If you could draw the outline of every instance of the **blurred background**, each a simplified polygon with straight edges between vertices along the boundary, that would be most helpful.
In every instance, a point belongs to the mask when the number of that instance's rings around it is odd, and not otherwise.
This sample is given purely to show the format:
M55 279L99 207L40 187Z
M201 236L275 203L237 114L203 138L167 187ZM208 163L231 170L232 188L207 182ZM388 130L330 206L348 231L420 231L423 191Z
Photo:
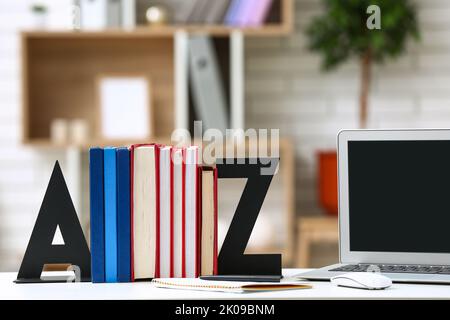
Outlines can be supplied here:
M87 239L89 234L88 166L87 151L89 146L126 144L143 140L167 142L173 129L183 127L192 129L192 120L203 120L206 127L216 127L281 129L280 170L274 180L249 243L248 252L282 252L284 266L315 267L332 263L338 260L336 161L335 144L338 131L344 128L395 128L450 127L450 2L443 0L412 1L226 0L205 1L201 0L134 1L130 0L5 0L0 2L0 271L17 271L24 253L55 161L60 161ZM220 232L223 237L246 181L220 181ZM377 10L366 12L369 4L379 4L381 25L376 25ZM124 130L115 130L118 119ZM118 102L127 107L118 111ZM135 119L145 119L134 126ZM365 22L373 14L373 21Z

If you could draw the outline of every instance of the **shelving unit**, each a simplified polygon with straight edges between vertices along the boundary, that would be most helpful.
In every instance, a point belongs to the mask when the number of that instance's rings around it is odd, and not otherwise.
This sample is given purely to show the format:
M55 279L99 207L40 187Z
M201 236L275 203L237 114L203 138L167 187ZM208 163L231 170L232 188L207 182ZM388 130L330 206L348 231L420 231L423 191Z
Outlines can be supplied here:
M95 80L98 74L144 74L150 78L152 83L152 104L154 120L154 136L145 140L170 144L170 135L175 128L189 129L189 105L188 42L189 36L199 34L228 40L227 52L218 52L221 58L229 59L229 95L231 128L245 128L244 95L245 90L244 71L244 53L245 39L251 37L275 37L288 35L292 31L293 23L293 0L276 0L268 23L259 28L238 28L221 25L172 25L152 27L139 26L132 30L111 29L99 31L25 31L21 33L22 49L22 73L23 113L22 140L24 144L38 148L57 148L65 150L69 165L67 180L71 182L71 193L76 207L81 208L82 179L81 154L91 146L126 145L145 141L134 141L106 140L101 138L97 126ZM50 123L57 118L86 120L91 134L87 142L79 144L67 143L57 144L50 139ZM287 227L293 230L294 206L293 188L294 164L292 147L286 139L281 142L281 154L283 163L282 176L285 192ZM287 261L292 261L293 249L290 247L283 250ZM294 234L289 232L289 244L293 243Z
M230 56L230 94L231 128L244 128L244 43L246 37L264 37L285 36L293 30L293 0L275 0L267 24L257 28L238 28L222 25L195 25L139 26L132 30L109 29L100 31L31 31L22 33L23 97L23 142L28 145L41 146L54 144L50 140L50 122L56 118L81 118L87 120L91 130L90 142L98 141L102 144L117 144L118 141L101 141L95 119L95 87L94 83L96 75L103 73L146 73L152 81L154 95L153 104L156 127L155 135L152 140L164 139L176 128L188 128L188 79L187 40L190 35L201 34L219 38L230 38L229 53L220 53Z

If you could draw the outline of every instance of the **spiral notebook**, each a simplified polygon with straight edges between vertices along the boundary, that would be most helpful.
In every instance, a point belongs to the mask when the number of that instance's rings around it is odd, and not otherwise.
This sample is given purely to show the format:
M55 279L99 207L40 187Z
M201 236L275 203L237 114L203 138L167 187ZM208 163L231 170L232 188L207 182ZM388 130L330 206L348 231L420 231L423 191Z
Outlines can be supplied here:
M161 288L207 291L213 291L233 293L259 292L264 291L296 290L301 289L309 289L313 286L296 282L281 282L277 283L265 282L246 282L224 281L211 281L198 279L182 278L160 278L158 279L153 279L152 282L156 287Z

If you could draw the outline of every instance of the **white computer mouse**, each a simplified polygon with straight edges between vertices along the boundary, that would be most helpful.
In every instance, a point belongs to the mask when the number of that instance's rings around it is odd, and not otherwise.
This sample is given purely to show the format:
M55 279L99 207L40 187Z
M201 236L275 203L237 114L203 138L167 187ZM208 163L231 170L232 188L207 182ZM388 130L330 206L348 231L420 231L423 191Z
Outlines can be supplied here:
M338 286L363 289L376 290L386 289L392 285L391 279L378 273L370 272L352 272L344 274L332 277L330 282Z

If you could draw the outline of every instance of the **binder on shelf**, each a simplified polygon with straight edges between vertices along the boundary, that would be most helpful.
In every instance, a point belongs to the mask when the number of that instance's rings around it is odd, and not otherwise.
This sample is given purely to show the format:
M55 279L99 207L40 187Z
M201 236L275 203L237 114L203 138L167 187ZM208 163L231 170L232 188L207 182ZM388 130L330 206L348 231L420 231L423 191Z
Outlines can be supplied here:
M255 7L260 0L247 0L242 3L242 4L239 9L240 9L234 21L237 26L243 27L247 26L251 16L255 13L254 12Z
M248 25L254 27L262 26L267 19L268 15L273 3L273 0L258 0L256 4L255 5L253 13L249 16Z
M197 3L202 0L183 0L179 2L181 3L176 3L176 9L177 10L173 9L174 13L174 17L175 23L182 24L187 24L189 21L190 16L191 16L196 8Z
M232 0L232 1L229 7L224 20L225 24L230 25L236 25L238 15L241 9L241 8L245 2L245 0Z
M211 6L207 13L206 12L206 17L205 22L208 24L220 24L222 23L228 8L230 5L231 0L218 0L214 1L209 1L211 2Z
M206 15L210 7L214 1L208 0L197 0L197 1L194 6L187 21L191 24L201 24L205 22Z
M220 71L216 55L211 38L207 36L194 36L189 39L190 61L190 76L192 83L192 91L195 110L197 114L203 122L204 129L215 128L225 133L228 126L228 119L226 109L226 102L223 82L221 78Z

